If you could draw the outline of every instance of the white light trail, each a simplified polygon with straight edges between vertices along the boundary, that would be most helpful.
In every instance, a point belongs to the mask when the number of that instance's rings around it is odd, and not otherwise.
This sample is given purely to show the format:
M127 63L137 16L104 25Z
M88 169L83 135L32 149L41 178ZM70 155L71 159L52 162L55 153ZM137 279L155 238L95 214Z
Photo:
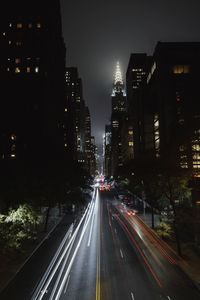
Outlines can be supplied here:
M66 241L71 234L73 229L73 224L71 224L71 225L64 237L57 251L48 267L35 291L33 296L32 299L37 299L37 298L41 292L43 286L45 281L46 281L56 261Z
M66 286L64 290L64 294L65 294L68 287L69 282L70 278L70 274L68 277L67 283L66 281Z
M72 266L75 258L79 249L80 246L88 224L92 215L92 208L89 213L89 217L87 218L87 222L83 228L81 233L81 237L80 235L79 241L75 249L72 257L67 269L64 277L59 287L57 294L55 298L55 300L57 300L59 299L62 292L64 286L67 279ZM94 206L94 202L92 207L93 208Z
M86 217L90 214L91 208L91 202L90 202L85 211L78 225L70 239L63 252L61 256L53 269L53 266L55 263L57 258L61 251L59 251L55 257L50 265L52 266L50 267L48 267L48 269L44 277L38 287L32 298L32 300L40 300L43 298L44 294L44 293L47 289L60 265L70 246L73 241L74 241L75 237L76 237L81 225ZM59 248L60 250L61 248L61 244ZM61 243L64 244L64 242ZM51 275L50 273L51 271Z
M134 296L133 292L131 292L131 296L132 300L136 299L134 297Z

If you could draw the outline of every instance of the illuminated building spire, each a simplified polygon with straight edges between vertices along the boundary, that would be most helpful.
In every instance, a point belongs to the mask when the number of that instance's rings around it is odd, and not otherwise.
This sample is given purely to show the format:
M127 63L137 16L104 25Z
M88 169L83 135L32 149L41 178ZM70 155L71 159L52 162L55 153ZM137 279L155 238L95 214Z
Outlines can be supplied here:
M114 76L113 88L112 92L112 96L113 96L117 93L123 93L124 96L126 96L125 89L124 90L124 85L122 77L122 75L120 67L119 60L116 65L116 70Z
M114 83L115 85L117 82L123 84L122 75L119 62L118 60L116 67L116 69Z

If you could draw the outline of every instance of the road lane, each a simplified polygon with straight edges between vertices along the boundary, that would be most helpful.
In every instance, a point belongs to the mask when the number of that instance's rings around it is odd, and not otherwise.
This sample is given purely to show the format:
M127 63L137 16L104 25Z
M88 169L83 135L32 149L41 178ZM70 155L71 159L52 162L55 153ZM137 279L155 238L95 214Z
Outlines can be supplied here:
M102 217L101 222L102 229L101 240L101 297L103 300L116 299L116 300L120 299L153 300L160 299L160 291L157 287L152 276L149 276L135 251L124 233L124 232L119 224L113 216L111 203L105 195L102 195L101 208L102 212L101 217Z
M99 253L100 221L99 198L99 194L98 189L96 196L94 200L94 209L86 230L85 234L80 247L77 253L77 255L70 272L70 278L66 289L64 290L59 299L63 300L65 299L76 300L74 299L88 300L92 299L101 300L99 295L100 291L100 282L99 273L100 269L99 262L100 258Z
M164 295L167 295L168 298L173 299L179 300L190 299L196 300L200 299L200 294L196 287L193 283L179 267L178 264L178 258L172 250L163 241L159 239L153 231L147 227L142 220L135 215L130 213L129 208L128 210L123 206L115 203L112 207L115 213L119 223L121 223L129 232L131 239L133 239L136 246L141 254L145 259L152 271L152 275L154 274L156 278L160 281Z
M50 262L43 284L39 285L38 292L33 296L30 291L26 296L20 297L16 290L9 294L9 297L0 299L41 300L127 300L200 300L200 294L189 279L179 268L175 256L148 228L138 217L128 213L127 209L122 209L116 201L114 201L112 195L106 192L99 192L97 188L92 199L79 222L65 240L61 239L53 256L57 256L54 263Z

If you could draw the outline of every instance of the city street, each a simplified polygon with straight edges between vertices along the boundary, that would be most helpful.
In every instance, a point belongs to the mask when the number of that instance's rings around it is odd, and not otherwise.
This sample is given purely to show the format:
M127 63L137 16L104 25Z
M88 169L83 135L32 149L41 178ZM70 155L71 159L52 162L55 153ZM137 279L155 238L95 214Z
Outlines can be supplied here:
M4 1L0 11L0 67L1 89L0 134L0 300L200 300L200 103L199 99L200 39L200 23L199 19L200 1L146 1L106 1L20 0L16 1Z
M43 299L54 300L62 299L79 300L101 299L106 300L114 299L147 300L182 300L187 299L196 300L200 299L200 293L193 284L179 268L176 255L170 248L153 233L133 211L128 209L118 201L114 200L113 196L108 192L100 192L97 188L93 194L92 200L89 204L82 216L79 223L74 228L73 224L69 227L57 248L51 261L43 274L38 278L37 283L31 291L26 289L32 285L25 285L19 278L23 279L23 274L27 274L27 268L12 281L0 298L2 299L39 300ZM45 253L43 252L41 260L45 259ZM31 268L29 271L31 275Z

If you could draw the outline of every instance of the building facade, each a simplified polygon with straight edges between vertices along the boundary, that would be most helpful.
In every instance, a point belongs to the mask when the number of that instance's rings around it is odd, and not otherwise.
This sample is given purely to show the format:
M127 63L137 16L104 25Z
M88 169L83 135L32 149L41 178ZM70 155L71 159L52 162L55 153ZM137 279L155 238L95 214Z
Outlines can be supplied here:
M152 147L152 153L155 157L168 164L175 165L179 168L188 170L196 177L200 177L200 104L198 100L199 96L198 83L198 71L200 64L200 57L199 53L200 47L200 43L163 43L159 42L155 49L151 66L148 73L146 83L146 92L144 106L149 102L151 105L151 111L149 108L149 119L151 124L149 133ZM147 150L147 143L144 148Z
M112 95L111 102L112 100L111 126L111 175L114 176L117 174L119 168L120 169L123 165L123 160L124 162L122 147L122 136L127 133L126 132L122 132L123 127L124 128L123 124L124 124L126 118L127 112L126 94L119 63L119 62L117 62L116 69L113 86Z
M0 40L1 55L0 60L0 78L2 86L1 91L0 130L0 158L3 160L31 160L36 162L48 156L62 157L64 149L62 124L63 124L64 94L65 48L62 36L60 9L59 1L54 1L50 3L47 1L21 1L23 0L12 3L12 8L8 0L5 4L1 11L0 24L1 31Z

